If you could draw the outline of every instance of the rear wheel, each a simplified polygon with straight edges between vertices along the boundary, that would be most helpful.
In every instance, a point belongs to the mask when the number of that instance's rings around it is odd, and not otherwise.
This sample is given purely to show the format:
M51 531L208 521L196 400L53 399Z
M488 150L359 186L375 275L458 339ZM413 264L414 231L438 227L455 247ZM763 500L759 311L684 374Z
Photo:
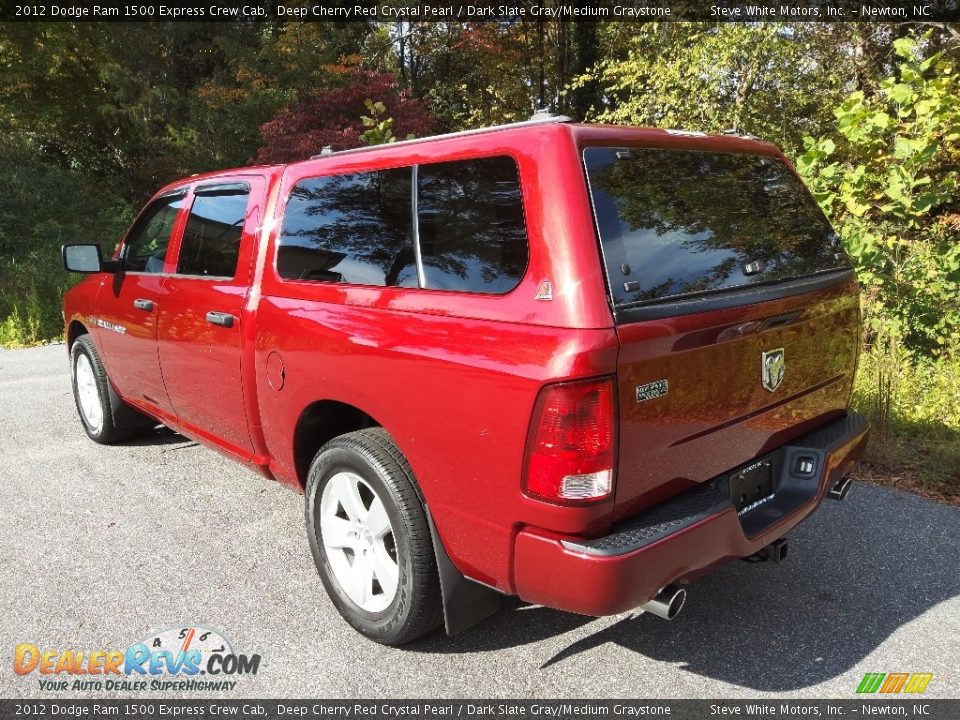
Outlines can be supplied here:
M122 416L131 420L127 422L118 422L116 417L122 413L116 413L111 405L111 391L108 378L95 346L88 335L82 335L74 341L71 351L72 387L77 408L85 431L90 438L99 444L112 444L127 438L150 424L148 420L118 399L115 401L123 407Z
M384 429L372 428L339 436L320 449L311 466L306 487L306 523L312 553L328 595L342 616L357 630L372 640L391 646L406 643L437 627L442 617L439 581L427 519L408 463Z

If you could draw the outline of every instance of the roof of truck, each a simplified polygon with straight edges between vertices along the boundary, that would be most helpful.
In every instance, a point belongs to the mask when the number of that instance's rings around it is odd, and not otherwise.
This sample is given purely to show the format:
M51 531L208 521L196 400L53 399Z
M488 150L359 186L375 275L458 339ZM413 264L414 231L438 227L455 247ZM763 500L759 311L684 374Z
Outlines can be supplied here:
M646 141L656 145L660 141L672 145L682 145L685 141L706 140L712 145L728 146L729 151L779 154L779 150L771 143L763 141L754 136L729 131L723 134L711 134L700 131L605 124L576 123L566 116L558 116L538 111L530 120L495 126L472 129L400 141L384 145L376 145L340 150L334 150L328 146L320 153L300 162L368 153L403 147L496 133L517 133L544 126L561 125L568 129L578 143L629 138L634 141Z
M611 145L627 142L656 147L696 148L721 152L733 152L782 156L781 152L775 145L752 136L733 133L712 134L694 130L666 129L622 125L575 123L569 117L538 113L526 121L423 137L386 144L367 146L336 151L328 148L310 158L283 164L263 164L213 171L182 178L169 184L160 190L158 194L166 193L198 181L212 180L254 172L272 174L292 165L314 162L328 158L339 158L388 151L392 152L408 146L417 146L490 134L521 134L548 126L561 126L568 131L578 145L596 144Z

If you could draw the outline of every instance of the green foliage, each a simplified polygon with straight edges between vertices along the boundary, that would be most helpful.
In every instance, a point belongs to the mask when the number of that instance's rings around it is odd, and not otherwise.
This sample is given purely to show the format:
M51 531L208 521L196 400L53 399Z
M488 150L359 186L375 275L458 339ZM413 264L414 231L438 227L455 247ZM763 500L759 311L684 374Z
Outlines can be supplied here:
M896 342L873 343L862 355L853 398L853 407L869 416L874 426L866 459L867 469L886 476L918 478L923 490L951 488L954 496L960 482L960 353L944 353L937 359L913 356Z
M598 37L598 28L592 23L538 20L514 22L397 22L380 42L392 43L395 53L376 53L384 58L384 69L392 73L419 98L424 100L445 129L452 130L486 126L527 119L535 109L548 107L557 112L583 118L585 110L602 97L600 83L591 83L571 92L564 91L570 80L592 66L605 50ZM566 4L567 0L547 0L552 5Z
M380 101L375 102L369 98L364 101L365 106L370 114L366 116L361 116L361 122L364 130L360 135L360 141L366 145L375 145L391 143L397 141L392 131L394 119L386 116L386 106ZM410 132L405 139L412 139L416 136Z
M106 23L8 23L0 27L0 132L30 139L38 157L105 182L139 206L160 186L190 173L246 164L255 156L262 124L305 93L339 85L360 59L346 54L361 47L371 28L367 23L222 23L139 23L128 28Z
M935 358L918 358L896 347L875 345L862 354L860 379L856 388L857 406L869 410L874 417L878 408L889 407L888 423L895 426L899 423L918 423L941 424L953 430L960 431L960 356L951 353ZM880 388L888 391L888 397L880 397ZM884 377L882 383L875 380Z
M27 144L0 146L0 177L4 177L4 191L0 196L0 345L28 345L59 336L63 328L59 298L74 279L61 268L60 245L67 243L100 243L106 252L111 252L134 209L122 199L88 181L77 173L37 161L35 151Z
M30 305L25 316L21 314L19 306L14 304L10 313L0 324L0 347L23 347L37 344L45 338L41 319L42 309L36 305L36 295L32 294L29 300Z
M612 123L687 128L717 133L731 128L777 142L789 152L802 148L802 135L824 131L831 125L830 108L842 98L843 84L848 77L849 65L841 56L844 45L818 24L674 23L646 23L607 30L607 42L618 48L573 81L574 93L599 82L608 101L588 114L589 119Z
M854 91L835 111L837 133L817 138L805 137L805 151L796 164L837 230L848 252L855 258L864 292L864 314L870 340L886 337L904 338L910 348L928 354L938 354L942 348L960 346L960 204L957 193L957 166L960 159L960 76L954 63L938 52L918 60L918 41L905 36L894 43L899 62L896 73L880 82L877 96Z

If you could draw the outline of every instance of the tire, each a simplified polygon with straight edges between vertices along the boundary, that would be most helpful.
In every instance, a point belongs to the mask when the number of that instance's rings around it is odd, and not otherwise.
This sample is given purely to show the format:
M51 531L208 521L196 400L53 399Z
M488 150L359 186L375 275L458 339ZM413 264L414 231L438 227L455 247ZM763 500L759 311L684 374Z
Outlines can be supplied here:
M89 335L82 335L75 340L71 350L71 381L76 407L86 434L97 443L106 445L115 444L152 425L148 419L120 400L113 391L97 350ZM113 407L113 402L117 403L118 407ZM125 419L118 422L118 418Z
M342 617L364 636L381 644L395 646L409 642L436 628L442 620L441 591L429 526L411 468L387 432L381 428L371 428L339 436L320 449L310 467L306 487L306 527L313 557L328 595Z

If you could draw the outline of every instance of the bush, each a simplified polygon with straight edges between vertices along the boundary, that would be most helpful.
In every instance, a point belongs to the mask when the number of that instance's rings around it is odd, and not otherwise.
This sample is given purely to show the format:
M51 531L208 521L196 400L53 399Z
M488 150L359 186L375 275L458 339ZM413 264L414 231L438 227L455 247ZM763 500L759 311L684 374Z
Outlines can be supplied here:
M957 196L957 165L960 160L960 76L954 66L939 53L918 61L918 42L904 37L894 43L900 62L896 75L881 82L879 96L869 97L857 91L836 109L838 136L805 139L806 152L798 159L797 168L811 186L818 201L831 218L845 246L856 262L863 291L863 304L868 344L883 338L902 339L910 349L928 357L960 345L960 200Z
M291 162L305 159L321 151L327 144L337 151L385 141L385 132L402 137L412 134L419 136L429 134L436 122L423 102L412 97L409 91L400 89L392 75L370 71L358 71L348 86L304 97L261 127L263 143L256 156L259 162ZM377 98L382 110L372 111L366 104L370 98ZM361 118L372 114L378 116L372 126L363 122ZM382 127L384 112L390 116L389 124Z
M60 245L70 242L100 243L106 254L112 251L131 215L132 208L100 184L94 184L78 172L63 169L44 161L27 143L16 144L8 139L0 144L0 176L5 178L4 191L0 196L0 346L20 346L34 344L60 336L62 332L61 300L64 292L76 279L61 268Z

